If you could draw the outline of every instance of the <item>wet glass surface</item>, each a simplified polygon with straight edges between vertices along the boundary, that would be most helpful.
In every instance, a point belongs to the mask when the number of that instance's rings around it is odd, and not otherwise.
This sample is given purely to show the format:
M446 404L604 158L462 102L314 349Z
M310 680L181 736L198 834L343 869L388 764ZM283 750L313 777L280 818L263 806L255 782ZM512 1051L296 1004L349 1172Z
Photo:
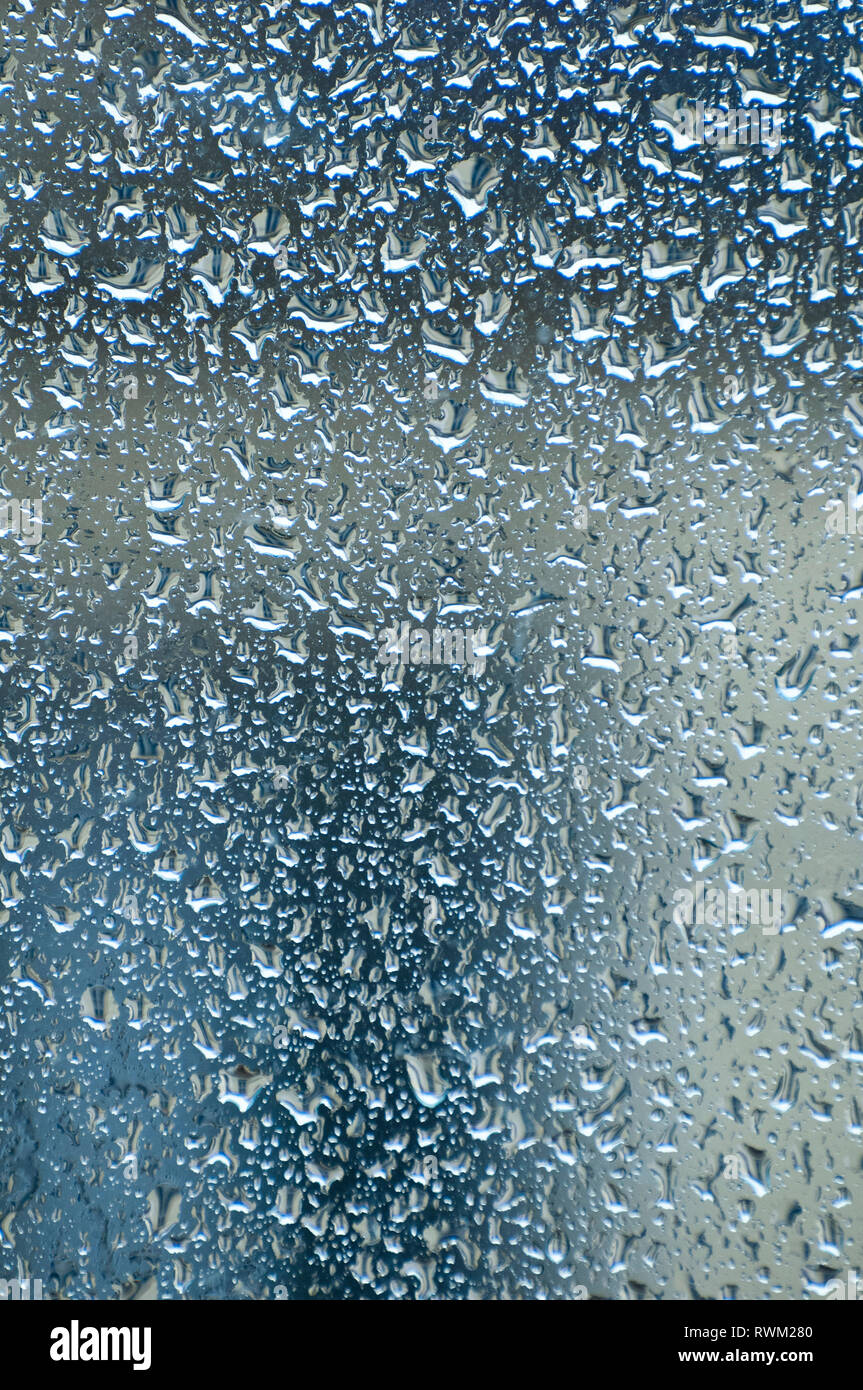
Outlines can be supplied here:
M860 603L863 596L861 265L863 48L859 5L839 4L310 4L12 0L0 30L0 1278L37 1280L52 1299L811 1299L861 1265L861 958Z

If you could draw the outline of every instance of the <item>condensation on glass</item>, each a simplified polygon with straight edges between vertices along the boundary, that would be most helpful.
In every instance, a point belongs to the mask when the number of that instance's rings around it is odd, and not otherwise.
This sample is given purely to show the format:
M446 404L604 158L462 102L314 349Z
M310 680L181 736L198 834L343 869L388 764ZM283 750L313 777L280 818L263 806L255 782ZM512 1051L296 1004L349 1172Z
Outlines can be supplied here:
M860 624L863 568L861 196L863 71L859 8L850 4L394 4L11 1L0 30L0 1192L0 1278L53 1299L819 1299L860 1266L861 1132Z

